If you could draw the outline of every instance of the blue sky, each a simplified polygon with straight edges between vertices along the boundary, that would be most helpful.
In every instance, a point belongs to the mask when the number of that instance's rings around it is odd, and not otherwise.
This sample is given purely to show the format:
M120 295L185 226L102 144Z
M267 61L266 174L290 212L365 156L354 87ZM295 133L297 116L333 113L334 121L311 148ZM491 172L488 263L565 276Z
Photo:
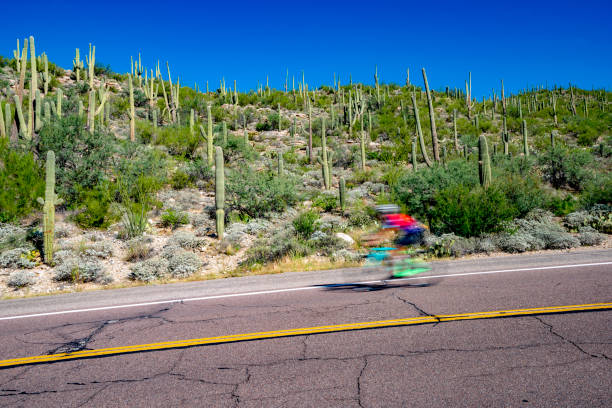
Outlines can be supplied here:
M498 89L502 77L507 89L518 90L528 85L573 83L584 88L612 88L612 1L517 1L511 2L403 1L257 1L193 2L178 0L130 2L116 1L54 2L27 1L3 3L2 10L7 17L0 26L0 55L11 56L17 39L35 35L37 53L45 51L51 60L70 69L75 47L80 48L82 60L90 42L96 45L96 61L110 65L115 72L128 72L130 57L141 53L145 65L151 69L157 60L170 62L173 79L180 75L182 84L192 86L197 81L202 88L207 80L215 90L222 76L230 83L237 79L239 91L253 89L269 75L271 86L279 88L284 84L287 69L298 78L304 69L308 85L331 84L334 72L346 83L352 73L353 81L372 83L375 65L383 82L404 83L406 67L410 69L412 83L422 85L421 67L425 67L432 88L463 87L469 71L472 75L474 97L489 95L492 88Z

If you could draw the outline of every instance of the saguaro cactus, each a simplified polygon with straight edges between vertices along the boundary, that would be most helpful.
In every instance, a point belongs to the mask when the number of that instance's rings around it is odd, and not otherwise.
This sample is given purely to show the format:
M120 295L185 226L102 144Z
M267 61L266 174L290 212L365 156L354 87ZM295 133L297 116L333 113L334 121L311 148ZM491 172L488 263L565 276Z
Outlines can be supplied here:
M490 158L488 150L488 146L486 138L483 134L479 138L479 157L478 161L479 169L479 176L481 185L485 188L489 187L491 183L491 173Z
M415 95L416 94L412 93L413 108L416 125L417 135L425 163L430 167L432 166L432 163L428 156L426 151L426 147L423 136L420 120L416 99Z
M411 160L413 172L417 170L417 155L416 157L417 144L416 139L413 139L412 143Z
M129 95L129 99L130 107L128 113L130 120L130 139L133 143L135 140L135 121L136 117L135 116L134 97L132 77L131 74L128 74ZM94 55L95 53L95 46L94 48Z
M438 142L435 120L435 116L431 94L428 84L425 68L422 68L422 72L426 90L429 112L430 123L432 138L432 144L434 159L437 162L441 161L440 160Z
M224 161L222 147L217 146L215 150L215 195L216 217L216 225L217 235L220 240L223 240L224 230L224 215L225 217L224 208L225 193L224 178Z
M529 150L527 140L527 125L525 120L523 120L522 123L523 146L523 150L524 156L529 156Z
M308 149L308 155L309 163L312 163L313 156L312 131L312 110L310 102L308 100L308 124L309 128Z
M222 124L222 137L223 145L226 146L227 144L228 131L227 127L227 123L224 121Z
M62 108L63 92L59 87L56 92L56 96L57 100L56 103L56 113L58 118L62 118Z
M83 62L80 58L80 51L77 47L76 50L75 57L73 60L73 71L75 72L76 78L76 83L80 82L80 73L83 68Z
M6 124L5 126L4 117L2 106L1 102L0 104L0 137L5 138L3 137L7 137ZM7 106L6 104L5 109L9 109L10 111L10 108L7 103Z
M453 111L453 124L454 142L455 150L458 152L460 149L458 140L457 123L457 111L455 108Z
M330 177L328 163L328 154L326 144L325 118L321 118L321 127L322 131L321 136L321 154L318 158L318 162L322 165L322 171L324 186L326 190L330 188Z
M279 102L278 104L278 131L280 132L282 128L281 123L281 118L282 120L281 113L281 107Z
M43 205L44 251L44 262L50 265L53 261L54 228L55 212L55 205L61 204L62 200L58 198L54 190L55 188L55 155L53 151L47 151L46 170L45 199L40 198L37 199L39 203Z
M366 166L366 151L365 140L366 136L363 127L363 117L361 118L360 145L361 166L361 170L365 170Z
M95 63L95 47L90 44L89 45L89 56L86 56L86 60L88 67L88 76L90 89L94 89L94 85L93 82L95 75L95 69L94 71Z

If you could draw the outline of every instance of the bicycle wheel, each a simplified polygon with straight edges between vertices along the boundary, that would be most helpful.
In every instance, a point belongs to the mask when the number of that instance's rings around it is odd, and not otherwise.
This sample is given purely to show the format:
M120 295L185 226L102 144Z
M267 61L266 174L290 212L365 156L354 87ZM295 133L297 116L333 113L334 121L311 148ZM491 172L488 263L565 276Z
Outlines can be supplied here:
M422 261L409 258L402 259L398 259L392 266L392 277L397 278L402 278L411 276L431 270L431 267L426 263Z

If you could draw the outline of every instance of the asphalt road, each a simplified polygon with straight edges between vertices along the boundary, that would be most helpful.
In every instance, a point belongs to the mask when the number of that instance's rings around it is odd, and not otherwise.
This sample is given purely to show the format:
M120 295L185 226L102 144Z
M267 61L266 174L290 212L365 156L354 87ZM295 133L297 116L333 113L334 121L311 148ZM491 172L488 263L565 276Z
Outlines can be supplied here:
M250 407L301 406L324 407L463 406L609 406L612 399L612 310L562 314L521 316L325 333L144 352L13 367L0 369L0 407L93 406L167 407L172 406ZM400 318L595 303L612 302L612 250L527 257L512 257L435 264L429 278L400 282L387 289L372 290L310 288L313 284L357 281L374 274L361 271L291 274L157 287L148 287L0 302L0 360L167 341Z

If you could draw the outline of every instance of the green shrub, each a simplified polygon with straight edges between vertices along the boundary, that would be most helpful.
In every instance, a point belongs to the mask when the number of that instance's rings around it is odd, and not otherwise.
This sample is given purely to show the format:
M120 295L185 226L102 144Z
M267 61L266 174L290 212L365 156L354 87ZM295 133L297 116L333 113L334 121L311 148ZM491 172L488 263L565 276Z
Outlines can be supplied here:
M244 137L240 137L229 135L228 134L227 143L218 143L223 148L223 152L224 158L227 163L242 159L246 160L251 161L257 158L258 154L252 146L244 140ZM217 141L221 141L220 139Z
M578 205L578 201L572 195L568 195L563 198L556 195L552 195L545 200L545 204L543 207L551 211L558 216L563 216L575 211Z
M298 199L298 194L296 193L295 182L292 178L288 177L279 178L272 172L259 171L259 172L253 171L247 167L243 167L235 172L231 172L227 178L226 185L226 208L252 218L256 218L265 216L272 212L282 212L289 206L294 205Z
M467 187L462 185L455 185L442 190L435 195L436 205L431 214L431 227L434 232L451 232L466 237L477 236L483 233L498 231L502 229L502 223L513 218L515 211L500 188L494 186L484 189L479 187L471 190Z
M174 277L180 278L187 277L197 272L203 265L203 263L197 255L184 249L180 249L173 252L172 256L168 259L168 269L171 275Z
M576 134L578 143L583 146L591 146L606 129L606 122L579 116L568 118L567 129L568 131Z
M436 205L436 194L443 189L453 186L460 185L467 188L475 186L479 184L478 172L477 167L474 163L467 162L464 160L453 160L448 163L447 168L440 166L436 166L416 172L407 172L403 174L391 188L391 193L394 201L403 204L410 213L420 217L428 217L430 213L430 209Z
M588 167L593 161L591 154L581 149L567 149L561 146L555 146L555 148L550 149L539 157L539 162L542 167L543 176L553 187L558 188L569 186L571 188L579 191L583 189L593 176L593 174Z
M117 181L118 192L122 214L122 222L124 229L124 233L127 238L133 238L141 235L148 228L148 213L151 208L153 200L152 193L152 188L148 178L144 176L140 176L134 184L128 184L125 179L119 178Z
M57 281L86 282L101 282L105 277L103 267L101 263L96 260L89 260L76 257L67 259L62 264L55 268L55 272L53 279Z
M189 221L187 214L182 212L176 211L173 209L167 209L165 213L161 217L161 223L160 223L162 227L170 227L174 229L182 225L186 225Z
M324 211L328 212L337 208L338 206L338 198L335 194L331 193L322 193L314 197L312 201L313 206L320 208Z
M296 217L293 221L293 225L297 234L302 238L307 239L312 235L316 228L316 222L319 218L319 214L314 211L310 210L302 213Z
M509 204L514 210L513 217L522 217L534 209L542 207L545 202L546 198L544 193L540 186L540 182L535 176L527 175L522 177L517 175L509 175L509 176L496 178L494 182L501 190L504 194Z
M172 175L170 180L170 184L172 188L176 190L180 190L187 187L190 183L190 177L185 171L178 169Z
M110 212L110 207L114 197L114 185L107 181L102 181L100 185L91 190L79 191L78 195L78 199L80 210L74 217L75 222L80 226L84 228L107 228L111 222L116 221L116 217Z
M282 228L278 230L270 237L257 240L247 251L247 258L243 263L244 265L263 264L270 262L277 261L287 256L305 256L311 253L312 249L301 240L295 236L293 229Z
M583 207L589 208L597 204L612 204L612 175L608 174L597 174L586 186L580 197L581 202Z
M7 139L0 139L0 222L14 221L21 217L26 216L39 206L36 203L37 197L44 197L44 190L45 182L44 171L39 163L35 161L33 155L29 152L21 152L9 147Z
M185 172L189 175L189 180L194 183L198 181L204 181L208 182L214 179L214 173L210 166L208 166L207 162L199 157L189 162Z
M56 157L56 189L59 195L65 199L69 206L77 203L79 190L91 190L106 178L114 148L114 136L104 131L97 130L92 134L86 130L81 119L75 115L56 120L43 126L40 132L37 149L40 155L49 150L54 150Z

